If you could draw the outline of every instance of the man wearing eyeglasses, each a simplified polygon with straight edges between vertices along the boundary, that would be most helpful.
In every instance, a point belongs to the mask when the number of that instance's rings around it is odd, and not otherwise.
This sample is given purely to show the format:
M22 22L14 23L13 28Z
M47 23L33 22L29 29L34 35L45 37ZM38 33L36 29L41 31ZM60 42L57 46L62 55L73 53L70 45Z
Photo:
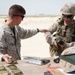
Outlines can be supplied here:
M20 52L21 42L20 44L21 40L22 39L26 39L35 35L39 32L45 32L49 30L43 29L36 29L28 30L30 29L27 30L20 27L19 25L25 16L24 16L26 13L25 9L20 5L14 4L16 5L12 5L9 9L9 13L8 11L9 16L7 20L5 21L5 25L3 25L0 29L0 53L1 51L0 58L1 58L7 62L7 63L11 63L7 60L10 58L13 58L17 60L20 60L21 58Z

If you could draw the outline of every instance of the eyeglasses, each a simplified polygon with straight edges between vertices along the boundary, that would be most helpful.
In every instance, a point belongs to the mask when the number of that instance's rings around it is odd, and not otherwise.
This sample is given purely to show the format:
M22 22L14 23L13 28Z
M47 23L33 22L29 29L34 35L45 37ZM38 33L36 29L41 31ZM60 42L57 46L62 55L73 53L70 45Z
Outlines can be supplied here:
M73 18L73 15L66 15L62 14L64 18Z
M25 16L21 15L12 15L15 16L20 16L22 19L22 21Z

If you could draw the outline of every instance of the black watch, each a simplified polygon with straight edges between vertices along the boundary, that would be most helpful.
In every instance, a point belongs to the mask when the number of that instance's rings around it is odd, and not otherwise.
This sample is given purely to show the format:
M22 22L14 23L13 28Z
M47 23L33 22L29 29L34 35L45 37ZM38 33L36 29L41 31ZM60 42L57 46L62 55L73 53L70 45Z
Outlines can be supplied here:
M37 27L37 32L39 32L39 29Z

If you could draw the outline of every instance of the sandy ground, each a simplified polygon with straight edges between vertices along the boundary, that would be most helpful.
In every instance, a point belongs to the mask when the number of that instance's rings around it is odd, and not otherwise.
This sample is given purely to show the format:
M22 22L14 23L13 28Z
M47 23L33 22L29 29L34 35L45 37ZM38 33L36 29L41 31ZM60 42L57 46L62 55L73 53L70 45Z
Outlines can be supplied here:
M42 57L50 57L49 52L49 46L45 39L44 34L45 33L38 33L38 34L32 37L21 41L21 46L22 44L21 49L21 55L24 56L29 56ZM59 17L25 17L23 21L21 22L20 26L24 28L25 29L36 29L34 28L44 29L42 28L46 29L52 25L57 19ZM1 26L4 22L5 18L0 18L0 24Z

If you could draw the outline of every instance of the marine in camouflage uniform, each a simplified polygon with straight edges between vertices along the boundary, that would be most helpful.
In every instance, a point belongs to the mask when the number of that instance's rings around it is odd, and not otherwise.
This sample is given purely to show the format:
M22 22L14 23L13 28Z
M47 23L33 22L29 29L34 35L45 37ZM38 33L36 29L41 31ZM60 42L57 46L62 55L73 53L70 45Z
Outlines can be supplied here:
M1 57L8 63L9 63L8 58L11 58L8 56L12 56L11 57L16 59L17 60L21 59L20 51L21 45L21 39L26 39L33 36L39 32L45 32L48 30L44 29L31 29L33 30L28 29L24 29L19 26L19 25L23 19L25 14L26 14L26 12L24 8L20 5L15 5L17 4L13 5L9 8L9 12L7 13L9 13L9 17L8 18L5 22L5 24L0 27L0 59Z
M62 16L62 17L57 20L53 25L53 26L49 28L49 31L51 32L48 32L45 34L47 42L50 44L50 55L52 56L56 55L60 55L64 49L65 50L67 47L72 46L73 46L73 43L71 43L75 41L75 20L73 19L75 14L75 4L69 3L70 4L65 4L64 7L61 8ZM65 48L64 46L63 48L58 45L58 47L56 47L53 43L56 37L57 39L59 37L63 38L63 39L66 43L70 43L68 44L70 45L66 44ZM67 20L69 19L70 22L69 23L68 22L66 26L65 21ZM52 33L56 32L56 34L55 35Z

